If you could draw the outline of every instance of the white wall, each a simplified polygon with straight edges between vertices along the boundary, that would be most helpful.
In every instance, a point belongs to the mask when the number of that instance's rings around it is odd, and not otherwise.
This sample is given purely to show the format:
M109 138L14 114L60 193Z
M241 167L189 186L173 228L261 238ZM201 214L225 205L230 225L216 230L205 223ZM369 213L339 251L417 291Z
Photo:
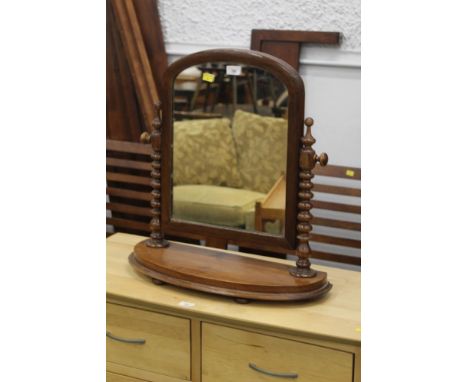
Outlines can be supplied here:
M339 48L318 47L305 44L302 49L300 71L305 83L306 91L305 116L312 116L316 121L314 135L317 140L315 147L317 151L326 151L329 155L331 164L360 167L360 0L267 0L210 1L206 0L158 0L163 31L170 63L183 55L206 49L231 47L250 48L250 36L252 28L338 31L343 33L343 42Z

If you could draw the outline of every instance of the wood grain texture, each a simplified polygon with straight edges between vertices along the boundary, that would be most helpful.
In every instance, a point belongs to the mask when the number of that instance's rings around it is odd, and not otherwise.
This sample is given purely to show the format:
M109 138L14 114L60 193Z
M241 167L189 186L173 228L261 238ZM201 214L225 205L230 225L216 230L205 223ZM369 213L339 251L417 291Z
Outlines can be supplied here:
M311 278L296 280L288 274L289 266L268 261L249 258L227 251L217 250L208 250L204 247L175 242L166 248L152 248L147 245L148 239L136 245L133 254L129 257L130 263L136 270L150 277L155 280L186 288L238 298L271 301L288 301L318 298L322 296L331 289L331 284L328 282L326 272L316 272L315 277Z
M202 378L204 382L234 382L243 381L260 382L281 379L263 374L250 368L248 364L253 364L260 368L273 373L294 373L299 376L293 380L300 382L353 382L353 354L308 344L226 327L212 324L202 324Z
M106 367L107 373L110 373L112 378L129 378L129 381L142 382L146 381L151 382L185 382L188 380L184 379L175 378L160 374L154 373L146 370L134 368L123 365L110 362L106 362ZM126 382L128 380L123 380Z
M154 107L155 102L159 101L159 98L148 57L139 22L135 9L133 0L111 0L111 5L113 9L117 23L118 29L132 77L135 91L137 95L139 107L143 116L143 120L147 131L151 131L151 123L153 119Z
M292 335L307 339L330 341L343 345L347 344L355 346L360 346L360 306L360 273L346 270L320 266L314 267L320 271L327 272L330 280L334 285L333 290L322 299L314 302L281 303L267 302L253 302L246 306L238 305L230 299L174 287L168 285L154 286L149 279L138 275L128 263L128 257L136 244L145 239L141 236L119 233L108 237L107 242L107 300L134 305L144 309L161 311L172 314L188 316L206 321L215 321L219 323L246 326L256 330L265 330L284 335ZM292 266L294 262L278 259L268 259L272 262ZM249 258L262 259L259 255L238 254ZM180 306L183 301L194 304L187 309Z
M123 375L115 374L116 373L107 372L106 375L106 382L141 382L141 380Z
M107 337L107 361L138 369L146 370L153 373L189 380L190 376L190 324L189 320L108 303L107 308L107 323L106 330L116 336L128 339L145 339L145 344L134 344L124 343Z
M339 45L340 41L340 33L336 32L307 31L285 30L253 29L251 33L251 49L268 53L285 61L298 71L299 67L299 61L301 46L302 43L312 43L324 45Z

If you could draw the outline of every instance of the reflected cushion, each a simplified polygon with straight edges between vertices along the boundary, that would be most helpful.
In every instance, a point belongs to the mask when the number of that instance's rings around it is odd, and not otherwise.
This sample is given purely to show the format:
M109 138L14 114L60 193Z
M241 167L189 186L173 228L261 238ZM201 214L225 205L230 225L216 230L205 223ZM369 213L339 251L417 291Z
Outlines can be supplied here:
M287 153L287 120L282 118L277 118L262 116L255 114L237 110L233 119L232 129L237 153L237 162L240 175L244 188L255 191L265 193L269 191L281 174L285 173Z
M230 120L226 118L180 121L174 123L173 176L174 185L195 184L235 187L243 187L237 165L235 147L230 126Z
M173 218L179 220L194 221L202 223L232 227L244 227L246 224L246 218L255 210L255 202L264 198L265 194L252 191L227 187L223 187L207 185L180 185L173 188Z

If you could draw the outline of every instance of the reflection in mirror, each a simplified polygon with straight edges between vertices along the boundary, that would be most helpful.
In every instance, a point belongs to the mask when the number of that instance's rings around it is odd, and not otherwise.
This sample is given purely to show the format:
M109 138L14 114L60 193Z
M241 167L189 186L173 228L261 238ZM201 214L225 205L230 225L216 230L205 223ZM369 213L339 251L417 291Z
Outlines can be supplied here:
M263 69L236 63L209 62L189 68L180 73L175 80L173 90L173 163L172 186L172 220L193 222L284 236L285 196L286 185L285 180L287 151L288 109L288 92L286 86L271 74Z

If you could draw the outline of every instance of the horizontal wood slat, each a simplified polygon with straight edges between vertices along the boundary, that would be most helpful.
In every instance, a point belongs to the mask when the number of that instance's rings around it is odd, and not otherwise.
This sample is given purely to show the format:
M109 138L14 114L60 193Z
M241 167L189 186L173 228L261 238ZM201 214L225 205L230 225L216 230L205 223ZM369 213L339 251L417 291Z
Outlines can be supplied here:
M151 145L147 144L124 141L110 140L106 140L106 150L111 151L123 152L127 153L140 154L150 155L152 153L152 149Z
M344 221L340 220L332 219L317 217L313 217L312 222L313 225L322 226L351 230L356 231L360 231L361 229L361 223L356 222Z
M150 232L149 223L144 223L125 219L117 218L107 218L106 221L107 224L112 225L118 227L128 228L138 230Z
M361 248L361 241L359 240L350 239L344 238L325 235L319 234L313 234L313 232L310 236L310 240L314 242L317 242L331 244L348 247L357 248Z
M132 184L136 184L150 186L151 179L148 175L148 177L144 177L132 175L117 173L111 172L107 172L106 175L106 179L109 181L113 181Z
M140 207L126 204L118 203L106 203L106 209L115 212L119 212L131 214L151 217L150 207Z
M332 194L351 196L360 197L361 195L361 190L356 188L352 188L339 186L327 185L314 183L313 190L315 192L320 192Z
M106 160L106 165L120 168L131 169L142 170L151 171L151 165L149 161L143 162L132 160L113 158L107 157Z
M324 166L326 167L317 166L314 168L313 173L315 175L325 176L359 180L361 179L361 168L350 167L331 165Z
M323 260L332 261L348 264L357 265L361 266L361 260L360 256L350 256L326 252L312 250L312 258Z
M342 204L342 203L329 202L313 200L312 202L313 208L329 210L336 211L352 213L359 214L361 213L361 206L355 205Z
M123 197L124 198L140 200L147 201L149 202L152 198L150 193L148 192L144 192L129 190L120 189L109 187L107 188L106 189L106 193L111 196Z

